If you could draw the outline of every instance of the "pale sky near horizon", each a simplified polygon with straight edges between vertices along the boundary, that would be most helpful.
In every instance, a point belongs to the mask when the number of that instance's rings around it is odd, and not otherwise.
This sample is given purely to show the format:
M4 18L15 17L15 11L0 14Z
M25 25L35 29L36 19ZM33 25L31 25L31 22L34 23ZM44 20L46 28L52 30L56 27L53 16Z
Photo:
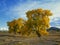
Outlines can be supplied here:
M50 25L54 27L60 27L60 0L0 0L0 29L7 29L8 27L7 28L7 23L5 23L14 19L21 18L19 17L26 19L26 15L25 12L29 10L40 8L44 9L48 9L51 10L52 14L53 12L53 16L50 17L51 21L50 19Z

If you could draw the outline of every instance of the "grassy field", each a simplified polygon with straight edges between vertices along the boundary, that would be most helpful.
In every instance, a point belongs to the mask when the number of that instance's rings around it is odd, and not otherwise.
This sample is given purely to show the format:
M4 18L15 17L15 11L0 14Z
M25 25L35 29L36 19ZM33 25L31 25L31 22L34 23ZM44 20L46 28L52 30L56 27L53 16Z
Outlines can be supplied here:
M49 36L36 37L30 37L32 38L27 37L23 37L19 35L10 34L7 32L0 32L0 45L60 45L60 32L52 31L51 30Z

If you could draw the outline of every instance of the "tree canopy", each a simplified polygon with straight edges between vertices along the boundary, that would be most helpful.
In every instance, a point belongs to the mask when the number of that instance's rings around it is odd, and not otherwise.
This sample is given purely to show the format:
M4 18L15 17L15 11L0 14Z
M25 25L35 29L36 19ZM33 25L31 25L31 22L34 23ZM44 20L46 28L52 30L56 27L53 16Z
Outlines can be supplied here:
M48 34L47 30L49 27L50 26L49 21L50 21L49 16L52 16L52 12L49 10L37 9L33 10L30 10L26 12L26 14L27 20L25 20L21 18L17 19L18 20L14 20L12 21L7 23L9 27L9 32L14 32L14 33L18 32L16 33L20 32L22 34L29 34L33 31L35 31L38 36L43 35L47 35Z

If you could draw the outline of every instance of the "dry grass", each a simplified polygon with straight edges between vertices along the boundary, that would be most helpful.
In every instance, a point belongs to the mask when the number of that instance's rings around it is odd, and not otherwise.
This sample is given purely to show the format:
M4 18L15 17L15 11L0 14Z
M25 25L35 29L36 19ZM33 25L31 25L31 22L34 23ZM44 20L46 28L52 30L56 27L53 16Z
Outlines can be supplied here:
M30 37L23 37L19 35L16 35L12 34L12 35L6 32L7 33L3 32L0 32L0 45L60 45L60 32L54 32L53 34L51 31L49 36L43 36L39 38L39 37L31 35L30 36ZM32 36L32 39L31 37Z

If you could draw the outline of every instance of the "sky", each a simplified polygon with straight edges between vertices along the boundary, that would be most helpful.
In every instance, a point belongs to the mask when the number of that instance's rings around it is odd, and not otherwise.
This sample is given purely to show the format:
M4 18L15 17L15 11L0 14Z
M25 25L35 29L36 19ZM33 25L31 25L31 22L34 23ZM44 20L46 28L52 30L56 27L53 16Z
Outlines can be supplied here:
M8 30L7 22L12 20L15 19L21 18L26 19L27 19L26 16L26 14L25 14L28 10L37 9L39 8L51 10L51 11L53 14L50 18L50 26L55 27L59 27L60 29L60 0L0 0L0 30L4 29L7 30Z

